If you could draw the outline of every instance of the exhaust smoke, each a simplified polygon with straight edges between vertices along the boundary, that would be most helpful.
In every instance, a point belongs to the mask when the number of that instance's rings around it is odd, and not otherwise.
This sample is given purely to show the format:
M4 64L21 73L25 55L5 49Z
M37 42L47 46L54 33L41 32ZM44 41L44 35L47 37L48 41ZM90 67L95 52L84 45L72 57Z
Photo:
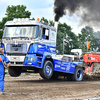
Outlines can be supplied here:
M75 14L81 18L80 20L80 24L82 24L94 26L98 27L99 24L100 26L100 0L55 0L54 5L55 19L55 21L59 21L60 17L61 17L66 14L73 16L71 15Z

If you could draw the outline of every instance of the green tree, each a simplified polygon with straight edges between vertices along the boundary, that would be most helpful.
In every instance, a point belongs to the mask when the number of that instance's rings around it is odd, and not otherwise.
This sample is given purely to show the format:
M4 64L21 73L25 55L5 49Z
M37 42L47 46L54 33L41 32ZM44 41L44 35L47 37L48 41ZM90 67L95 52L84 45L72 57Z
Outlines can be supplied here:
M44 22L53 26L54 26L54 22L51 20L47 21L49 20L47 19L43 17L42 16L41 21L45 21Z
M88 26L84 27L86 28L82 28L81 32L82 33L77 36L79 37L80 49L81 47L83 51L86 52L87 50L87 40L90 44L91 45L89 50L93 50L94 47L95 49L95 44L97 44L97 40L96 39L93 35L94 31L93 28L92 28Z
M94 32L93 35L94 41L92 43L92 48L97 49L98 48L99 53L100 51L100 31L96 32Z
M35 20L35 18L31 18L33 19L29 19L31 20Z
M63 52L63 37L68 39L69 40L69 44L66 44L68 45L64 47L64 53L70 53L71 49L78 48L79 48L78 42L78 38L75 34L75 33L72 32L72 28L65 23L61 24L60 22L58 26L57 39L57 49L59 52L59 54L62 54Z
M42 17L41 20L42 21L43 21L48 24L48 20L46 18Z
M5 15L11 20L15 18L30 18L31 12L27 11L26 10L26 6L22 5L13 6L13 4L10 8L10 6L7 7Z
M4 28L4 24L8 21L13 20L15 18L30 18L31 12L30 13L27 9L26 11L26 6L22 5L13 6L12 4L12 6L8 6L6 10L6 13L4 14L7 16L2 19L2 22L0 22L0 30L2 30L0 33L4 33L2 32ZM0 34L0 39L2 36L2 34Z

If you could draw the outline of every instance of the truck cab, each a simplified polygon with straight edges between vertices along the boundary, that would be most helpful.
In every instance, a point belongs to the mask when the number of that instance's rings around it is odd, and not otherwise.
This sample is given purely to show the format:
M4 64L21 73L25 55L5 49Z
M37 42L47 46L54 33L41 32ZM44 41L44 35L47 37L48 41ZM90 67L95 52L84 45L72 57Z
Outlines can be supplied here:
M26 71L32 69L30 70L38 71L39 68L42 68L44 60L47 59L51 59L51 57L55 57L56 55L56 28L53 27L47 24L43 23L39 21L36 21L30 20L27 18L19 18L17 19L12 20L14 21L9 21L5 23L4 34L3 32L2 43L2 48L4 48L4 54L7 56L11 63L11 65L8 70L10 75L15 77L20 75L22 71Z

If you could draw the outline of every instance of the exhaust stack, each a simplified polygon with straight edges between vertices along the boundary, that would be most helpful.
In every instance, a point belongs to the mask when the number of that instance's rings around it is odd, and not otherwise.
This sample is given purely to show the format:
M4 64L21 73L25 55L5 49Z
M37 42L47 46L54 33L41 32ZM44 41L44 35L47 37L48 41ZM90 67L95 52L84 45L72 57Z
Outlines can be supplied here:
M56 29L56 34L57 32L58 26L58 22L56 21L55 20L55 25L54 26Z

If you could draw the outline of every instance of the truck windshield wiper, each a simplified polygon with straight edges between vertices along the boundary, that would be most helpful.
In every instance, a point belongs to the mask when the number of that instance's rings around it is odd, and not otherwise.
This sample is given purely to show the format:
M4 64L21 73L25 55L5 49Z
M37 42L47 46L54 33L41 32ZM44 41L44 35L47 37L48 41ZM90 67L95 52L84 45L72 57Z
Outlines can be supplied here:
M3 39L10 39L10 37L3 37Z
M28 38L29 40L29 37L18 37L21 38L26 38L24 39Z
M29 41L29 37L3 37L3 39L28 39Z
M18 38L24 39L28 39L29 41L29 37L20 37Z

